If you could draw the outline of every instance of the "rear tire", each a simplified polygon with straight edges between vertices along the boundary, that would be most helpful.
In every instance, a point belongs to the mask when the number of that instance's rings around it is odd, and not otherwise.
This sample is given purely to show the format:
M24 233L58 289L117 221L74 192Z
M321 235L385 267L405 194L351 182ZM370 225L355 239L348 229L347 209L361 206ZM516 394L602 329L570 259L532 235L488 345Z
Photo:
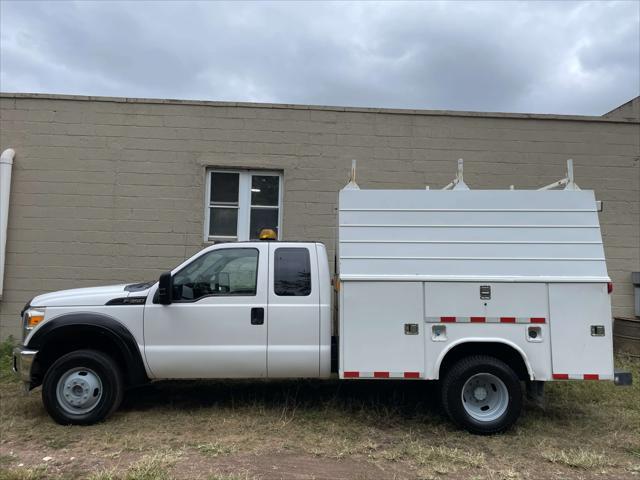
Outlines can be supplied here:
M51 417L58 423L64 425L88 425L96 423L106 418L116 410L122 401L123 393L123 386L122 375L118 366L112 358L101 352L93 350L79 350L67 354L61 357L51 365L44 377L42 392L42 397L45 408Z
M515 372L505 362L489 356L479 355L462 359L452 366L445 375L441 388L441 399L444 410L455 424L475 434L488 435L502 432L508 429L518 420L522 407L522 387L519 379Z

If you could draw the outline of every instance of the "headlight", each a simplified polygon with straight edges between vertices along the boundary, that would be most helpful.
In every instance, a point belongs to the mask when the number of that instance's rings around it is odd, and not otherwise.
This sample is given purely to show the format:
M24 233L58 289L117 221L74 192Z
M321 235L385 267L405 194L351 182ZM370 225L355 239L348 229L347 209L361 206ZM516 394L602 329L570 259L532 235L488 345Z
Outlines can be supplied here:
M44 320L45 314L45 309L42 307L38 308L30 308L25 311L23 315L23 340L25 339L29 332Z

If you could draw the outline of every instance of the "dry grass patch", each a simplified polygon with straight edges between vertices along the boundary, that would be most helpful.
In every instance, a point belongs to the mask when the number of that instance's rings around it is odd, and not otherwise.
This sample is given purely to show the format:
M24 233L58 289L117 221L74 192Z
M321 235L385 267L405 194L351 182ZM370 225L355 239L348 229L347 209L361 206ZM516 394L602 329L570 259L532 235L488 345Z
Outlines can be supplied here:
M485 454L463 449L444 446L433 446L423 440L413 439L406 439L395 447L382 453L382 458L393 461L404 461L416 466L421 478L432 478L434 473L440 475L453 473L468 469L481 469L486 465Z
M173 478L170 474L170 469L176 462L178 456L165 453L150 455L146 455L125 470L120 472L116 469L105 470L89 476L87 480L169 480Z
M360 456L371 457L378 448L378 444L369 439L364 440L360 439L346 438L338 437L329 442L319 442L321 444L304 449L316 456L337 459L341 459L354 456Z
M485 464L484 454L461 449L442 446L435 447L425 445L425 442L413 440L402 445L401 450L401 458L408 460L419 467L419 471L423 477L427 474L432 472L439 474L454 473L458 471L473 468L477 469L483 467Z
M245 473L241 474L213 474L207 477L207 480L251 480L257 478L249 475L249 473Z
M0 480L43 480L49 478L46 467L37 467L33 468L14 468L6 470L0 470Z
M196 450L201 453L207 456L214 457L229 455L234 453L238 450L237 446L232 444L228 445L218 442L211 443L207 443L196 445Z
M476 477L471 477L475 480L518 480L522 478L522 475L514 469L496 470L487 469L483 474Z
M578 449L558 450L549 450L541 452L541 456L549 462L563 464L573 468L585 469L586 470L605 467L609 465L604 454L591 451L579 448Z

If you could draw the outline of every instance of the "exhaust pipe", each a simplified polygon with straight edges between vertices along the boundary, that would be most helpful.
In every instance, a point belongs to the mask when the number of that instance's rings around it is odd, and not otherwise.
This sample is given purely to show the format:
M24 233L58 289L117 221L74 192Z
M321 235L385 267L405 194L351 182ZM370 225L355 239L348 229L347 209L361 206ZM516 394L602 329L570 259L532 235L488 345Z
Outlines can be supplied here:
M11 180L12 169L15 153L14 149L5 149L0 156L0 300L2 299L3 293L4 273L6 257L6 245L8 221Z

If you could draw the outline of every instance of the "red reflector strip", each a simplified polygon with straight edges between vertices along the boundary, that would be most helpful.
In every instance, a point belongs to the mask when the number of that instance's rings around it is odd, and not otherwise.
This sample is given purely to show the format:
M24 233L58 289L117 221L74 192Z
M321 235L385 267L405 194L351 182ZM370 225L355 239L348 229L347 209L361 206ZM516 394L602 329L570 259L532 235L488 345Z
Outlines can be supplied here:
M455 323L456 321L456 317L440 317L441 322L444 323Z
M597 374L584 374L583 376L584 380L599 380L599 375Z
M420 372L404 372L404 378L420 378Z
M558 380L567 380L569 379L569 375L567 374L558 374L554 373L552 376L553 379Z
M344 372L343 373L343 377L346 378L358 378L359 376L359 371L346 371Z
M470 322L473 323L482 323L486 322L486 318L484 317L470 317Z
M516 318L514 317L500 317L500 323L514 323L516 322Z
M389 378L389 372L387 371L375 371L374 374L374 378Z
M541 317L534 317L530 318L530 323L537 324L541 324L545 323L546 319Z

